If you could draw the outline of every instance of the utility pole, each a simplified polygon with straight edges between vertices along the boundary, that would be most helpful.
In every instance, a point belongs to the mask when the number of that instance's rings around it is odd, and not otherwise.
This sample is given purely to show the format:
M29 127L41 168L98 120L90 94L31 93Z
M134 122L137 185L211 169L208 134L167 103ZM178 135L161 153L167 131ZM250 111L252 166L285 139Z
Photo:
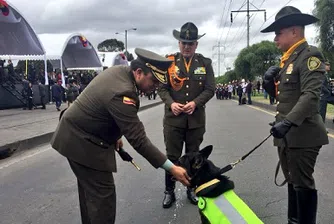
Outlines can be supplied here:
M127 41L128 37L127 39L128 31L132 30L136 31L138 29L136 28L129 28L131 29L126 29L124 34L125 36L125 53L126 57L128 57L127 46ZM123 34L118 32L117 32L114 34Z
M218 54L217 52L218 56L218 76L220 76L220 57L222 54L220 52L220 48L225 46L221 46L219 41L218 44L213 46L212 50L215 50L213 49L218 48ZM214 55L216 55L215 53Z
M233 13L246 12L247 12L247 47L249 47L250 37L250 12L264 12L264 21L266 21L266 10L264 9L259 9L247 0L247 10L240 10L243 6L238 10L234 11L231 11L231 23L233 23ZM257 9L250 10L250 4Z

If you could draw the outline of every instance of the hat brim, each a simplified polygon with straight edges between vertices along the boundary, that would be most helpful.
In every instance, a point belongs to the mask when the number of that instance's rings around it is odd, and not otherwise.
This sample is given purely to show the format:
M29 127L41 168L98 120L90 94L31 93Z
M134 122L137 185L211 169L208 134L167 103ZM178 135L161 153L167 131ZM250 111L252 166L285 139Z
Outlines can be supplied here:
M304 26L312 24L317 22L318 20L317 18L311 15L307 14L302 14L298 13L300 14L291 14L283 17L275 21L265 29L261 30L261 34L262 33L274 32L284 28L287 28L293 26Z
M182 39L180 36L180 32L176 30L173 30L173 34L174 38L175 38L180 41L185 42L193 42L198 40L205 35L205 33L201 35L198 35L197 39L191 39L193 40L186 39Z

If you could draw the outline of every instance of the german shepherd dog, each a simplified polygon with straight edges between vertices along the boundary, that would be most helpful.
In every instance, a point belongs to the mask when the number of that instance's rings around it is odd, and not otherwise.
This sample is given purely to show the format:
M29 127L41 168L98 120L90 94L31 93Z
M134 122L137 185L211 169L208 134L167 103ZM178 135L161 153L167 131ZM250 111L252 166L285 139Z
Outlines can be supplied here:
M214 198L220 195L229 190L234 189L234 183L228 177L221 174L221 169L215 166L208 158L211 153L213 149L213 145L209 145L204 148L198 152L192 153L188 153L183 156L179 159L178 164L179 165L186 169L187 172L191 179L190 183L192 188L196 188L214 179L220 180L220 182L202 191L200 196L205 197ZM199 211L201 218L202 224L210 224L206 217Z

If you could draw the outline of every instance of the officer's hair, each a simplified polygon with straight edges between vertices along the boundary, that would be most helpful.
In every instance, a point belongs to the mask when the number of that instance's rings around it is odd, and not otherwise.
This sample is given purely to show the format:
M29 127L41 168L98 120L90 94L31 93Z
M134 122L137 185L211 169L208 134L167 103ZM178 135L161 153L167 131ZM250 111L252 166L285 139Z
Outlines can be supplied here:
M130 66L130 67L132 71L136 71L139 68L143 70L144 74L146 74L150 72L150 70L145 64L145 63L138 59L134 59L136 60L132 60Z

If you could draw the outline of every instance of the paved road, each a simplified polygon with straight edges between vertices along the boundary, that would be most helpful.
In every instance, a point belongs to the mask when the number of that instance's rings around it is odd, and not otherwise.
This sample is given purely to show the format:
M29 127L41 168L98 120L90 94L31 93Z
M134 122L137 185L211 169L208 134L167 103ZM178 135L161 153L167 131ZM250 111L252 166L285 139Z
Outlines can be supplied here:
M22 110L22 108L18 109L0 110L0 147L8 144L20 141L39 136L44 134L53 132L57 126L60 112L56 110L55 105L48 105L46 106L46 110L37 109L33 110ZM144 107L157 102L161 102L160 97L155 100L150 100L146 97L140 97L140 107ZM62 103L61 110L67 107L67 103Z
M55 224L80 224L76 182L66 160L48 146L43 146L26 152L15 157L0 161L0 224L25 224L29 223L40 224L50 223ZM161 205L163 194L163 171L154 169L125 143L125 146L131 153L141 168L141 172L137 171L129 164L118 160L118 172L115 176L117 193L117 224L154 224L158 223L169 224L199 224L197 209L187 201L185 188L178 183L176 193L178 202L168 210L162 209ZM273 115L245 106L238 106L234 101L218 101L214 99L207 105L207 131L202 145L214 144L214 151L211 159L218 165L223 166L237 159L257 144L268 135L269 126L267 124L273 119ZM278 224L285 223L287 199L286 189L277 187L273 183L274 172L277 161L277 155L270 139L244 162L228 174L235 183L237 192L264 222L270 224ZM319 192L319 207L318 224L324 224L333 223L334 217L334 180L332 171L334 170L334 147L333 138L330 138L330 144L322 148L318 161L315 175ZM140 117L145 125L147 134L155 144L163 150L162 126L163 106L157 107L141 112Z

